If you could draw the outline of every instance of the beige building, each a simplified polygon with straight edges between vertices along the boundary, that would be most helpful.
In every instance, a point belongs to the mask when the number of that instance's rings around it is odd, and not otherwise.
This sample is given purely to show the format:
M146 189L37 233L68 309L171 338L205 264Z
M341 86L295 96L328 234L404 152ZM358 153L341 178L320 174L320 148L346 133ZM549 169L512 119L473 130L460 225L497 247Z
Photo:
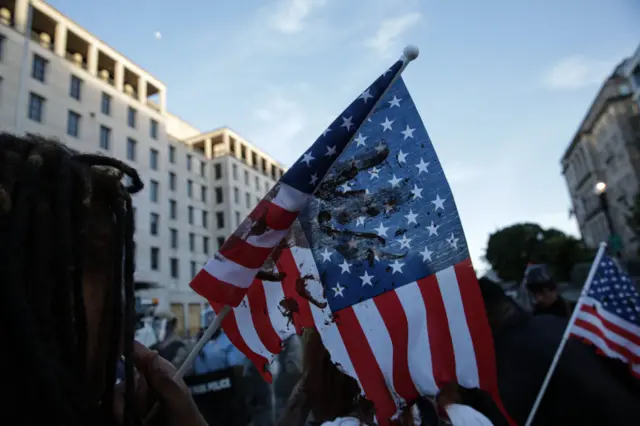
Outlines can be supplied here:
M626 61L620 64L601 87L574 137L561 160L562 170L572 201L572 209L586 244L594 248L602 241L607 241L611 233L621 236L623 246L623 255L634 256L637 252L638 242L628 226L626 219L635 196L640 188L640 117L637 104L633 102L630 84L624 73Z
M163 83L41 0L0 0L0 128L5 131L42 134L55 137L72 147L84 151L105 153L126 161L139 171L147 188L134 199L137 223L136 244L136 280L161 285L159 289L145 292L142 296L159 298L159 309L176 312L182 326L194 333L198 328L204 301L190 290L188 284L193 276L283 173L283 166L230 129L224 128L204 133L167 111L167 88Z

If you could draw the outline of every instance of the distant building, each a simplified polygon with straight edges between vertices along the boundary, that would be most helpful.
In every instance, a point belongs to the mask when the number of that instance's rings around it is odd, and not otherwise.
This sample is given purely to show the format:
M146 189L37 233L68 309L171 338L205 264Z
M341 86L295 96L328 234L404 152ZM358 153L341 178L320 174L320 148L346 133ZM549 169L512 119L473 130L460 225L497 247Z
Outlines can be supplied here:
M55 137L71 147L82 151L104 153L121 159L138 170L145 184L145 190L133 199L136 212L136 281L157 284L161 287L139 292L141 297L158 300L158 311L172 311L178 319L180 330L195 333L200 325L200 313L206 302L188 288L189 281L284 172L283 166L230 129L224 128L204 133L167 111L166 85L42 0L0 1L0 129L20 134L31 133Z
M623 61L600 88L586 115L561 160L562 170L572 202L572 212L577 220L582 235L586 244L594 249L601 241L607 241L611 234L620 235L623 245L622 254L628 257L637 255L638 242L627 224L626 219L640 184L640 117L638 104L633 101L630 82L625 73L628 61ZM603 199L596 193L595 188L598 183L605 189ZM607 205L610 221L605 214ZM601 202L604 198L606 205Z

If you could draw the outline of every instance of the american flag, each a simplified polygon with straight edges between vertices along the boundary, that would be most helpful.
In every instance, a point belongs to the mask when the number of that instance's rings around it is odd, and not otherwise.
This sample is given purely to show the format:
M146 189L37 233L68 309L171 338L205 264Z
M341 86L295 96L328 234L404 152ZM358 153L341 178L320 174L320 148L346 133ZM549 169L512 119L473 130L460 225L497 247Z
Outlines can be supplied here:
M618 359L629 364L632 374L640 379L640 295L634 283L611 258L604 255L599 264L588 292L582 299L582 304L577 315L571 334L592 344L606 356Z
M223 320L223 327L232 342L263 370L266 380L271 379L267 366L281 349L282 341L305 327L316 327L334 362L342 371L358 380L366 396L375 403L378 423L384 424L419 395L435 395L443 384L453 381L470 388L479 387L489 391L499 405L492 337L453 196L426 130L402 79L397 79L332 167L328 167L321 161L336 143L329 136L345 131L339 118L328 128L302 159L294 164L274 191L316 183L317 177L329 171L284 239L264 265L240 304ZM218 312L222 304L211 303ZM362 101L362 95L349 108Z

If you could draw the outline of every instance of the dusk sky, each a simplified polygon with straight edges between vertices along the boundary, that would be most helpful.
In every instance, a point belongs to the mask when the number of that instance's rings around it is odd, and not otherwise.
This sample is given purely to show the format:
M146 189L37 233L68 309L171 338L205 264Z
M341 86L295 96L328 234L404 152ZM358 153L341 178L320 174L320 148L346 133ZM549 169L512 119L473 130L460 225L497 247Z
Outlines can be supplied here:
M168 110L204 131L227 125L285 165L291 165L343 108L400 55L407 42L419 46L421 56L404 71L405 80L438 153L456 199L474 263L481 270L488 234L503 226L528 220L578 235L575 222L567 216L570 204L558 162L603 80L623 58L632 54L640 42L640 4L635 0L543 0L520 2L505 0L466 1L422 0L248 0L233 2L193 0L183 2L127 0L88 3L77 0L49 0L52 5L168 85Z

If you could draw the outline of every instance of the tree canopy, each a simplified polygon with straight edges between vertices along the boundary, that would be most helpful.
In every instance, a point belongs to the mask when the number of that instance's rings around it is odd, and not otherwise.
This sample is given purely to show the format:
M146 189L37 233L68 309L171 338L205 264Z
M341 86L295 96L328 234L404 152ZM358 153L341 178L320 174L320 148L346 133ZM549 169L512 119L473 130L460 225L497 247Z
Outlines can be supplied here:
M595 251L586 248L582 241L553 228L545 229L534 223L520 223L499 230L489 236L485 258L501 279L508 281L518 281L522 279L526 267L529 262L536 263L545 263L549 266L554 277L557 281L570 281L572 268L577 263L591 261Z

